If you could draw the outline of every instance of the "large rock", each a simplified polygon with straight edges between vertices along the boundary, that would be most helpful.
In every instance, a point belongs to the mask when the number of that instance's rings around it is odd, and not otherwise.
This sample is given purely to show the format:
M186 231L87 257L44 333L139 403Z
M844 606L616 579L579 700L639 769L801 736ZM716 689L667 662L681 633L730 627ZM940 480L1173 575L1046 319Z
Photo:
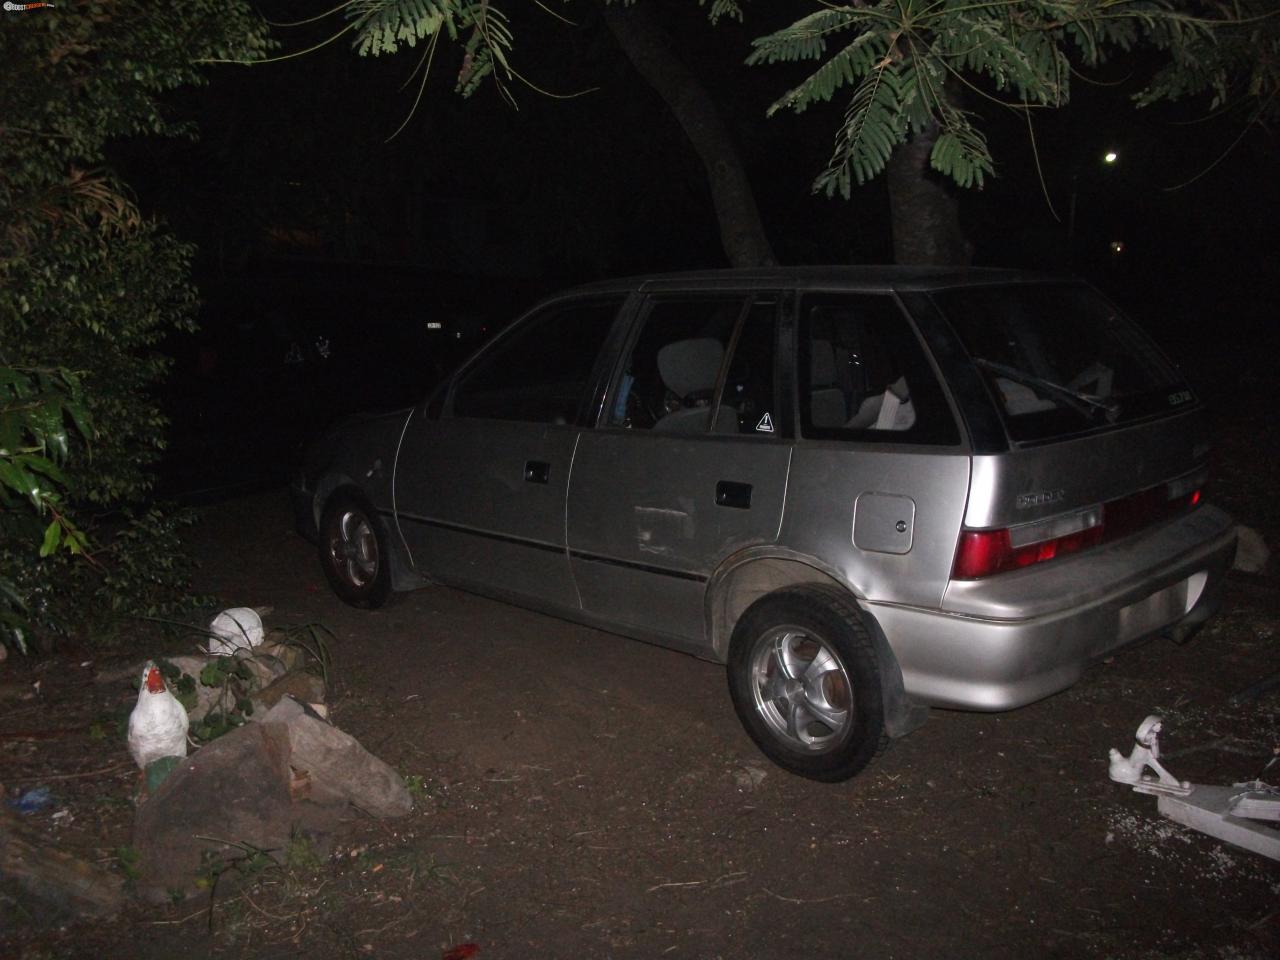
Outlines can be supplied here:
M281 853L287 844L297 819L290 796L289 737L283 728L257 724L237 728L183 760L135 814L133 844L139 854L139 893L159 903L176 894L189 895L200 889L199 880L209 877L211 865L237 860L253 849Z
M321 677L301 671L294 671L284 675L260 690L251 699L254 709L249 720L259 719L286 697L291 697L305 704L320 704L324 702L326 693L324 681Z
M261 721L237 728L181 760L135 814L133 845L139 853L139 893L154 902L198 892L214 870L261 852L280 859L292 837L303 832L323 845L323 836L335 828L343 812L354 806L376 817L397 817L411 812L413 802L400 775L354 740L293 699L285 698L261 717Z
M296 700L287 698L282 700L262 718L262 726L286 729L291 750L290 765L310 775L312 798L344 801L375 817L388 818L406 815L412 811L412 799L401 776L387 764L370 753L354 738L331 725Z

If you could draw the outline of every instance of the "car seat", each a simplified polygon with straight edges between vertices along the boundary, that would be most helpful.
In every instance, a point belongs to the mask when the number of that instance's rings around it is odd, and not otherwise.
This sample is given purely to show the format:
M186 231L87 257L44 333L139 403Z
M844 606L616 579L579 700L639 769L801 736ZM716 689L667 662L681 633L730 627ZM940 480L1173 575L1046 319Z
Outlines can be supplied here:
M810 389L809 394L810 422L816 428L838 428L844 426L848 416L846 396L837 384L837 368L834 348L829 340L814 339L810 341Z
M698 338L671 342L657 352L657 366L664 385L681 399L681 408L668 413L657 422L653 429L662 432L697 433L706 432L709 421L709 410L724 355L723 345L714 338ZM715 433L734 433L738 431L737 416L731 408L722 406L717 417Z

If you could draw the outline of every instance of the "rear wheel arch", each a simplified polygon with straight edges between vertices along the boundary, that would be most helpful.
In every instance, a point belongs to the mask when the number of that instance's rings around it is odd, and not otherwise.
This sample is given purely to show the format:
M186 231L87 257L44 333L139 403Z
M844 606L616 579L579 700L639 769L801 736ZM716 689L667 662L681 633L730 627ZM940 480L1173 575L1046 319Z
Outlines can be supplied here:
M730 644L736 625L748 608L762 597L796 588L812 591L831 602L853 607L870 638L879 668L887 736L896 739L923 725L928 715L928 707L912 702L907 696L900 666L882 627L860 597L832 573L807 557L763 554L730 559L711 578L707 589L706 614L708 636L717 659L727 663Z
M716 657L722 661L726 660L733 631L742 614L760 597L791 587L807 584L826 586L858 601L857 597L831 572L809 557L771 553L737 554L724 561L709 580L706 593L705 614L707 634Z

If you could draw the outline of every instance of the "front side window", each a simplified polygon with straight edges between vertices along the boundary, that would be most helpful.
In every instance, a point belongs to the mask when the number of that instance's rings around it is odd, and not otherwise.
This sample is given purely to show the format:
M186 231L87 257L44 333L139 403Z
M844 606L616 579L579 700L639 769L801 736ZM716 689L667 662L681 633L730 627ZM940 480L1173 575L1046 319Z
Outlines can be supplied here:
M714 433L768 436L778 433L774 383L775 303L772 299L749 300L741 295L657 300L652 305L624 365L607 421L612 426L665 433Z
M461 375L454 389L452 408L453 416L559 424L576 423L590 387L597 358L624 297L553 305L502 337Z
M920 344L893 298L882 294L814 294L802 298L800 317L800 398L802 433L806 438L949 444L960 440L950 410Z

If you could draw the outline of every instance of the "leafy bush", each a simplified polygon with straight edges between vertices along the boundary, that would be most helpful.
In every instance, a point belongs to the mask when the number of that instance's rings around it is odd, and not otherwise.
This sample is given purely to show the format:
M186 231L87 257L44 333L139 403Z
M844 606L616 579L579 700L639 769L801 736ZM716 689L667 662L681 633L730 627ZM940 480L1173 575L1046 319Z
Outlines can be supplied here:
M6 107L0 130L0 365L5 415L0 441L0 570L13 571L0 585L0 621L9 642L24 647L29 623L65 630L113 616L172 612L190 565L181 556L178 529L184 521L146 506L167 423L151 394L169 367L156 345L171 332L193 330L198 297L188 278L192 249L141 213L105 165L105 149L112 139L143 135L191 135L190 126L167 119L162 98L174 88L205 82L197 66L201 60L254 59L267 47L265 24L240 0L193 0L173 5L93 0L9 17L0 39L0 100ZM82 527L72 525L64 506L81 518ZM32 494L30 479L39 476L42 491ZM23 396L41 398L35 406L21 403Z
M65 477L61 468L69 453L70 433L67 424L70 420L84 437L92 436L91 422L82 403L79 379L67 370L29 370L0 366L0 545L12 540L22 545L25 552L47 557L61 549L73 554L83 554L87 546L86 538L68 516L63 503ZM31 596L7 576L0 575L0 642L7 642L26 652ZM21 569L7 563L1 569Z

